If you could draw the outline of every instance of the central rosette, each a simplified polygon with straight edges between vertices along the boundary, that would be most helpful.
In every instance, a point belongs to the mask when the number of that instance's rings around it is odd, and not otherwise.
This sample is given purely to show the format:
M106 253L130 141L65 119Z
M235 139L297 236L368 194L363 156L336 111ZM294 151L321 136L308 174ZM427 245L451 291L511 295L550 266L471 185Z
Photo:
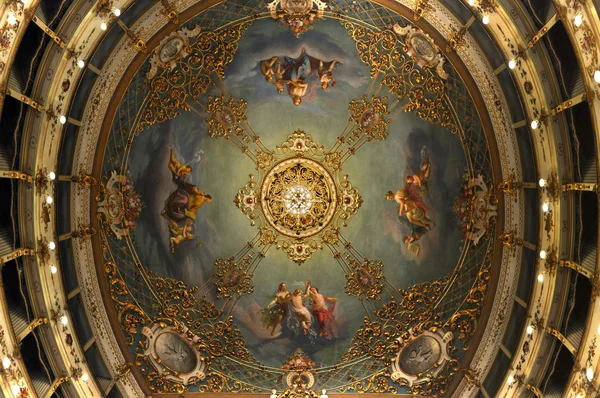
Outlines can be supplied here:
M267 222L279 232L287 236L298 238L309 237L326 228L336 212L337 202L337 194L333 177L325 168L315 161L304 157L295 157L277 163L265 176L261 189L261 206Z
M257 242L249 242L249 245L274 245L277 249L285 251L290 259L299 264L309 259L316 250L322 249L323 245L336 244L339 240L339 231L358 210L362 202L358 190L352 186L347 175L341 174L342 156L341 150L325 151L323 147L313 142L311 136L298 130L292 134L287 136L287 140L270 152L267 148L254 151L252 157L256 163L258 175L250 174L250 180L237 193L234 202L238 208L258 229Z

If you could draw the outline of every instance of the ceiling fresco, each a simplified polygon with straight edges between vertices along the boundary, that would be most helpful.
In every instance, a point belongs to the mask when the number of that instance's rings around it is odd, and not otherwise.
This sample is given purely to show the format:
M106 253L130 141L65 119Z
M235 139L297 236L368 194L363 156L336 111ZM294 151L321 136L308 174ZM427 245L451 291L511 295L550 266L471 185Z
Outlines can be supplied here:
M460 77L427 35L390 10L367 1L331 2L280 1L266 5L261 2L225 2L207 10L164 39L133 78L119 105L105 144L98 207L103 264L113 304L127 344L153 392L265 392L297 386L345 393L376 392L434 395L444 393L471 344L488 289L496 213L489 148L474 105Z

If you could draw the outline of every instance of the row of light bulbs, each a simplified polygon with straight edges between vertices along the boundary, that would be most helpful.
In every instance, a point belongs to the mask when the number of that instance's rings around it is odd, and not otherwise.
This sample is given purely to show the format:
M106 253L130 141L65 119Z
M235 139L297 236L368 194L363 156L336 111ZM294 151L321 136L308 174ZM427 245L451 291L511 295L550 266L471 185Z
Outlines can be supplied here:
M56 244L53 240L48 243L48 248L52 251L56 249ZM53 203L53 199L51 195L47 195L45 199L45 202L49 205ZM57 178L55 173L51 171L47 175L50 180L53 181ZM50 264L50 269L52 274L56 274L58 270L56 266L54 264ZM68 319L64 316L60 318L62 323L66 325L68 321ZM60 120L63 125L66 120L65 116L60 116ZM63 319L64 317L64 321L63 323Z
M103 21L102 19L100 26L101 30L106 31L108 28L108 26L104 19ZM114 8L113 7L112 12L116 17L119 17L121 14L121 12L119 8Z
M583 22L583 14L579 13L574 17L574 25L579 28ZM600 68L594 72L593 78L596 83L600 83ZM517 58L512 59L508 61L508 67L511 69L515 69L518 56ZM535 120L531 122L532 129L536 130L540 122L537 120ZM486 23L486 15L483 18L483 23L486 24L490 21L488 17ZM473 6L476 0L469 0L469 5Z
M490 20L489 15L485 14L482 17L482 23L485 25L489 24ZM475 6L476 2L476 0L468 0L468 5L472 7Z
M592 381L594 377L594 372L592 367L586 369L586 377L588 381ZM532 325L527 325L526 331L528 335L532 335L536 328ZM549 211L549 205L547 201L542 204L542 211L545 213ZM542 250L538 253L541 259L546 259L548 255L547 251ZM542 188L546 186L547 182L545 179L541 178L538 182L538 185ZM509 384L513 384L515 380L513 375L509 375L507 379ZM537 278L540 283L542 283L544 279L543 273L540 273ZM532 121L532 127L534 130L538 125L538 121ZM577 17L575 21L576 26L581 26L581 18L578 23ZM576 394L576 398L584 398L582 394ZM600 326L599 324L597 331L598 334L600 334ZM600 79L600 71L595 72L599 75L599 81Z

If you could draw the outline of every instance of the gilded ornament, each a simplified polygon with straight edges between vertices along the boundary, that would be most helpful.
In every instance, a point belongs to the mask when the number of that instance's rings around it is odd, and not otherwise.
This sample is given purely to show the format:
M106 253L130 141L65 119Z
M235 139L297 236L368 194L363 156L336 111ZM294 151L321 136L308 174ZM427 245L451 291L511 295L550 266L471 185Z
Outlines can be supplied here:
M266 151L256 153L270 153L269 161L258 165L259 175L256 179L253 174L243 188L239 190L234 200L235 205L250 221L253 226L258 224L260 237L258 243L263 246L274 244L277 249L286 252L291 260L297 263L302 263L311 257L314 252L323 248L322 243L338 242L331 231L336 230L338 225L346 226L346 221L357 212L362 203L358 190L351 183L346 175L340 180L337 173L341 165L339 152L325 152L324 147L315 143L310 135L299 130L291 134L274 152ZM214 109L220 107L223 102L213 98ZM274 164L263 176L264 165ZM331 228L328 233L323 233L327 228Z
M431 377L435 377L440 373L451 358L449 351L448 344L453 338L452 332L444 332L440 329L434 327L432 331L427 330L415 336L410 329L407 338L399 337L397 341L400 348L395 359L392 363L391 368L392 373L391 378L393 381L407 383L410 388L415 384L419 384L429 382Z
M215 261L215 271L213 277L218 278L214 283L217 290L217 298L229 298L237 295L238 298L244 295L252 293L255 290L252 282L252 274L247 273L250 258L237 263L234 258L220 258Z
M388 126L392 120L384 118L391 112L388 110L387 97L377 97L371 96L370 101L366 95L357 101L353 99L348 106L350 114L350 122L354 122L356 127L352 133L348 136L347 141L352 143L364 135L368 141L375 140L385 140L388 135Z
M231 61L237 49L237 43L246 30L248 23L242 23L220 31L207 31L185 37L189 42L189 46L184 46L186 52L191 54L184 58L180 53L171 61L168 56L175 51L170 49L162 54L169 63L163 62L166 67L162 68L158 61L151 65L151 71L150 90L143 109L140 111L141 119L136 128L135 135L156 123L160 123L175 117L183 111L188 111L192 108L187 102L188 98L196 102L200 96L205 93L212 81L211 74L216 73L220 78L224 78L224 69ZM158 73L151 72L154 66L158 67ZM174 67L172 61L176 62Z
M190 38L197 37L201 30L199 26L195 26L190 29L185 27L165 37L154 51L150 59L149 64L150 69L146 73L146 77L149 81L156 76L159 69L174 69L177 65L179 61L183 60L189 56L191 51L190 42ZM166 0L161 1L166 2Z
M440 78L445 80L449 77L447 73L444 69L445 60L434 41L425 33L412 25L408 25L403 27L397 23L392 26L394 32L400 36L405 36L405 52L414 59L421 68L427 68L434 69Z
M355 259L349 259L349 264L351 272L349 275L346 275L347 282L346 280L345 292L350 295L354 295L360 299L370 299L379 300L381 299L380 295L383 290L382 280L384 277L382 271L383 265L381 261L375 260L367 260L363 262L360 262Z
M144 327L142 331L143 340L140 344L145 347L144 354L147 359L157 372L159 376L163 376L167 380L184 385L194 384L205 378L206 365L204 356L195 348L198 344L199 340L197 336L189 336L186 328L175 328L167 326L163 323L158 323L148 327Z
M280 19L283 24L297 37L308 31L317 20L323 18L324 12L327 7L326 2L319 0L273 0L267 5L270 16L274 19Z

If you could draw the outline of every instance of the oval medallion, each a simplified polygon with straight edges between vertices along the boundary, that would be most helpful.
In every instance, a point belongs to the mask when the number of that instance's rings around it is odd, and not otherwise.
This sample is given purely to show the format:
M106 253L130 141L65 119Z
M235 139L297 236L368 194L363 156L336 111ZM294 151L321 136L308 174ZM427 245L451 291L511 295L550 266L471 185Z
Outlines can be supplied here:
M155 350L156 354L165 366L173 370L183 374L188 373L194 370L197 364L197 358L194 351L191 346L176 334L167 332L159 335L155 342Z
M180 36L175 36L166 42L161 48L159 52L159 58L161 62L165 63L169 62L179 55L184 46L184 41Z
M421 35L415 34L410 40L412 46L416 52L418 57L428 62L433 60L435 56L435 50L432 45L427 39L427 38Z
M440 358L441 352L441 347L437 340L429 336L421 336L411 341L402 351L400 358L400 368L407 374L414 375L418 375L428 370L437 363Z

